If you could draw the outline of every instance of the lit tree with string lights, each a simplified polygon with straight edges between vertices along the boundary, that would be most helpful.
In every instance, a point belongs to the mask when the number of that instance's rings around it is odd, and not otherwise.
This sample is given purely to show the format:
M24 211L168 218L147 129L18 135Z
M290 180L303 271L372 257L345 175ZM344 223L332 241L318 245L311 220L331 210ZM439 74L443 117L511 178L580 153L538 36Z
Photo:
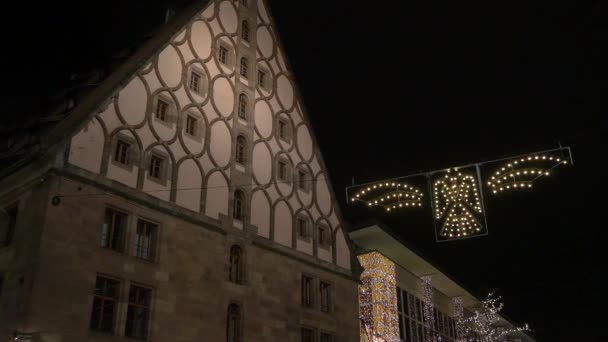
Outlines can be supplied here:
M475 309L471 316L465 318L461 311L460 315L456 315L458 330L459 334L458 338L458 342L504 342L508 341L508 337L511 333L526 331L530 330L528 324L520 327L509 326L501 323L501 318L500 313L505 305L500 301L501 297L494 297L494 293L490 293L481 303L479 307Z

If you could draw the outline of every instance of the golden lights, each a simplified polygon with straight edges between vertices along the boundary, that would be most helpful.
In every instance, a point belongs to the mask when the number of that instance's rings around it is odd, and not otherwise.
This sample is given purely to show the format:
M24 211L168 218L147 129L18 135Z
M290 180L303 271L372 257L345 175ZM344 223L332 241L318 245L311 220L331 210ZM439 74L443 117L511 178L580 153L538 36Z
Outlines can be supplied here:
M367 186L355 194L351 198L351 202L363 202L367 207L376 206L382 206L388 213L393 210L414 207L421 207L423 194L418 190L406 184L394 182L381 182L376 184Z
M390 260L378 252L371 252L358 256L359 261L364 270L361 276L361 283L359 286L359 298L360 318L363 325L362 329L369 337L373 336L374 340L389 341L399 341L399 325L397 307L396 275L395 264ZM365 341L362 334L361 341Z
M480 233L483 227L479 220L478 216L482 214L482 210L477 182L473 176L464 174L457 171L448 170L444 177L437 179L433 185L433 198L435 219L443 224L439 233L444 238L459 238Z
M523 189L528 189L532 187L535 180L551 175L551 170L558 166L568 164L568 161L561 158L549 155L531 155L509 161L506 165L502 167L493 173L487 184L491 189L492 193L495 194L505 191Z

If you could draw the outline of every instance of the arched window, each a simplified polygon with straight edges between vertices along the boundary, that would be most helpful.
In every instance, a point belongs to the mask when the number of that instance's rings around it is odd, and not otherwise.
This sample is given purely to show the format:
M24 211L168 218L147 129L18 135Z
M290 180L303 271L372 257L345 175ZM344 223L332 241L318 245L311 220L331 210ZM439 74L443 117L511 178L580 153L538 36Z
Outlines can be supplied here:
M229 279L230 281L238 284L242 284L243 276L242 278L243 273L243 269L242 264L243 263L242 256L242 252L240 247L236 245L232 245L230 252L230 258Z
M250 40L250 32L249 28L248 21L244 20L242 22L241 33L241 37L244 41L249 42Z
M242 164L244 165L246 161L246 146L247 142L245 137L241 135L239 135L236 140L236 145L235 158L237 163Z
M241 342L240 335L240 328L241 322L240 311L240 307L236 304L233 303L228 306L227 319L226 342Z
M245 197L243 191L239 190L236 190L234 194L233 205L233 218L239 220L243 221L245 211L245 207L244 203L245 201Z
M247 118L248 98L246 94L242 93L239 95L238 104L238 116L243 119L247 119Z
M240 75L245 78L248 78L248 70L249 68L248 61L246 57L242 57L240 61Z

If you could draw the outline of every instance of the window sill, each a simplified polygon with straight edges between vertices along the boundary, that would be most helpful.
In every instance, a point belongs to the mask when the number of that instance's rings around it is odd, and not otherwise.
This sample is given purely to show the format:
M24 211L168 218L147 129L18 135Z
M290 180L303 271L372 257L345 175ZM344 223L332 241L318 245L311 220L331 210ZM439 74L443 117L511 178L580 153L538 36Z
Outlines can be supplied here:
M307 243L311 243L312 241L311 237L309 236L302 236L298 235L297 237L296 235L296 239L299 241L302 241Z
M133 255L132 254L132 258L139 262L141 262L145 264L153 265L154 266L158 266L158 261L155 257L152 259L148 259L141 257Z
M125 255L125 252L121 250L120 251L118 250L112 249L107 247L99 246L100 249L116 254L121 255Z

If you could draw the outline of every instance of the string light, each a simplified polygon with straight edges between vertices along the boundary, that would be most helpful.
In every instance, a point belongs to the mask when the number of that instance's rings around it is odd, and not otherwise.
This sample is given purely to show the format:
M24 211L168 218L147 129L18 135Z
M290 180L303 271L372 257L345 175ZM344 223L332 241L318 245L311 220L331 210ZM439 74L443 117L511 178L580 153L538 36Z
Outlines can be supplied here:
M479 221L478 216L482 214L481 202L477 183L474 177L457 171L448 170L445 176L436 180L433 186L433 192L435 212L435 219L443 223L439 234L446 238L458 238L476 234L482 231L482 225Z
M504 341L505 337L516 332L529 331L528 323L521 327L508 326L500 323L501 319L500 312L502 311L504 304L500 302L500 297L494 297L494 293L490 293L473 312L470 316L465 318L463 313L462 302L458 306L454 298L457 326L458 342L471 342L482 341L495 342Z
M381 182L374 185L370 185L362 189L351 197L351 202L364 202L368 207L375 206L383 207L388 213L395 209L411 208L416 207L421 207L423 194L417 189L406 184L393 182Z
M558 157L549 155L529 155L510 162L493 173L487 184L491 188L493 195L508 190L527 189L532 188L534 181L542 177L549 176L552 169L558 166L568 164L568 161Z
M372 252L358 256L359 261L364 270L360 277L361 283L359 286L359 297L360 319L363 325L362 329L372 341L399 341L399 325L397 309L397 302L396 277L395 264L390 260L378 252Z
M431 276L422 276L421 279L421 284L423 295L423 312L425 328L427 338L424 340L430 342L434 342L438 339L436 333L434 329L435 319L434 315L433 292L433 288L431 284Z
M452 301L454 308L454 318L456 326L456 337L458 342L464 342L464 337L466 333L466 328L464 325L464 308L463 301L461 297L453 297Z

